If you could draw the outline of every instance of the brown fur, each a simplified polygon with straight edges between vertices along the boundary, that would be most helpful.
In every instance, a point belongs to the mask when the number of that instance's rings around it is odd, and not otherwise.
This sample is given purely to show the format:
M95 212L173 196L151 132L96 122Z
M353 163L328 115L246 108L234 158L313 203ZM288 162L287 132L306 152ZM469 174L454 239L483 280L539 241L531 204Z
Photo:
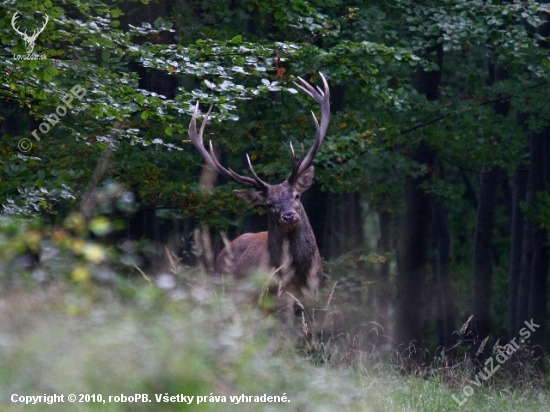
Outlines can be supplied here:
M307 216L300 201L300 194L311 185L314 173L313 167L308 167L292 185L287 181L277 185L269 186L266 191L251 192L247 191L236 191L236 196L253 205L266 205L268 212L268 232L246 233L237 238L221 251L216 261L216 273L230 274L238 278L242 278L257 268L268 272L278 269L275 280L280 290L285 319L291 321L294 312L295 300L288 293L297 298L301 296L312 296L319 286L322 275L322 263L313 232Z

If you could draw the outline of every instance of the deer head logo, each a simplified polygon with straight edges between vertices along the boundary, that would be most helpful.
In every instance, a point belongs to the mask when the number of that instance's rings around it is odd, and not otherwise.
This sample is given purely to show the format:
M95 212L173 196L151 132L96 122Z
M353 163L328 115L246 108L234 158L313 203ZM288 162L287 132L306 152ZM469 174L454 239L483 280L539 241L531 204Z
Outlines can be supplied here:
M46 14L45 20L43 26L39 29L34 30L31 36L27 35L27 30L21 32L17 26L16 28L16 21L19 16L19 12L17 10L13 15L11 23L14 30L24 39L25 43L27 54L32 54L35 44L35 42L38 36L45 28L49 20L49 16Z

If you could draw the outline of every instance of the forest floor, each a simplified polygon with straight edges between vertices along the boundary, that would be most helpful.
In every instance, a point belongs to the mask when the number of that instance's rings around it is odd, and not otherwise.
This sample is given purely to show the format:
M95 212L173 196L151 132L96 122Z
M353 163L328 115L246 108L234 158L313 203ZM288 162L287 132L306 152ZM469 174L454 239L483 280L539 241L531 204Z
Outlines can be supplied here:
M203 280L184 283L175 288L165 289L172 280L167 278L156 284L146 281L119 281L105 285L89 282L53 281L46 285L27 284L3 289L0 295L0 411L316 411L511 411L550 411L550 389L541 381L524 382L520 385L505 382L496 375L477 386L469 382L470 377L447 376L441 373L421 376L403 374L392 368L364 357L354 365L339 364L333 359L320 362L297 348L296 342L282 331L280 322L249 306L249 293L230 293Z

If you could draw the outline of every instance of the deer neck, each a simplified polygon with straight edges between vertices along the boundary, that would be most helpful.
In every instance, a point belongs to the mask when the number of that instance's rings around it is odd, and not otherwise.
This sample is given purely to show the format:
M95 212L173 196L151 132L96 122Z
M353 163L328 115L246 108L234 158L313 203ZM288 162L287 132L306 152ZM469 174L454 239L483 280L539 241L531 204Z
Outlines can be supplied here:
M268 219L268 249L270 262L271 266L277 268L281 266L288 265L296 267L310 261L316 249L316 241L307 216L303 208L300 212L300 223L293 231L284 231L276 219Z

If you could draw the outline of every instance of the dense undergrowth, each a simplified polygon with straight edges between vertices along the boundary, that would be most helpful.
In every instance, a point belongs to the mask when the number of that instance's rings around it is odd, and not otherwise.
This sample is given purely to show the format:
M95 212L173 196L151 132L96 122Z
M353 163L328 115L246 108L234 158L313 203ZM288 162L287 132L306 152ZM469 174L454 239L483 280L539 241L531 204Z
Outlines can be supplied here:
M550 393L546 380L527 374L514 382L504 373L495 375L478 386L471 383L475 375L467 361L461 361L451 367L435 363L404 372L406 353L382 349L390 340L381 340L380 344L360 345L360 330L370 330L358 320L351 322L344 302L349 299L342 288L329 284L321 291L319 300L306 306L306 315L292 328L283 326L275 315L258 306L257 297L263 281L255 279L234 284L228 279L215 279L196 269L184 267L170 258L165 273L154 275L122 265L126 257L76 229L78 218L65 222L65 227L49 230L26 223L3 220L0 236L0 410L9 412L25 410L34 411L317 411L541 411L550 410ZM24 405L21 396L64 395L64 403ZM123 402L136 394L147 395L147 401ZM69 393L78 396L75 403L68 402Z
M465 368L457 368L449 374L442 370L424 374L402 375L398 370L376 360L372 354L357 354L355 367L339 365L337 355L324 364L312 360L292 331L285 330L277 320L254 308L247 290L223 287L195 273L194 279L183 282L168 291L143 279L105 286L58 281L45 285L3 290L0 302L0 403L3 411L31 410L44 411L118 411L207 410L264 411L274 410L297 411L448 411L454 410L513 411L547 411L550 404L549 393L541 387L541 382L525 383L519 388L496 377L482 384L461 408L451 396L462 399L462 386L467 384ZM65 394L65 403L24 405L9 402L13 394L22 395ZM106 402L67 403L68 394L101 394ZM151 402L116 403L108 398L123 395L147 394ZM259 396L264 395L284 397L288 402L245 402L241 396ZM174 402L156 402L156 396L195 396L191 404ZM197 396L204 396L204 401L197 405Z

